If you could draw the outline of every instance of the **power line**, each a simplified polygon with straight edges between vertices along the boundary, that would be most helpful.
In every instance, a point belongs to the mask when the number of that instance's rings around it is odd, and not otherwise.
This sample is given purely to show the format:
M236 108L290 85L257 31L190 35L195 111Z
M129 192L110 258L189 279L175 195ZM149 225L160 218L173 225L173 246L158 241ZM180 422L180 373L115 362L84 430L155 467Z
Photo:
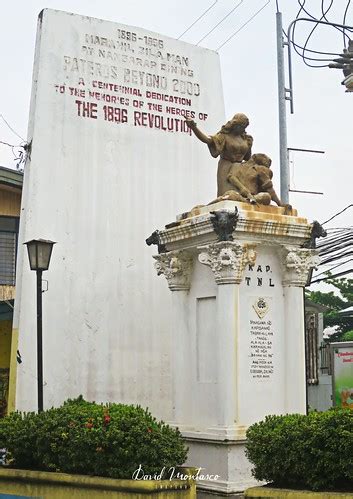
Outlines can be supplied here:
M350 7L351 0L348 0L346 8L344 13L343 20L342 24L344 25L346 21L346 16L348 11L349 5ZM345 49L347 47L346 43L345 28L343 28L343 39Z
M18 170L22 170L23 168L22 164L23 165L25 164L29 148L27 143L23 143L18 145L14 145L7 142L3 141L0 140L0 144L5 145L11 148L13 156L14 156L14 161L16 161L16 169ZM20 149L16 152L15 153L15 148Z
M352 207L353 207L353 204L351 204L347 206L342 210L334 215L330 218L321 224L323 225L329 222L344 212L348 209Z
M319 24L330 25L341 32L346 30L351 31L351 27L343 26L329 22L327 16L333 5L333 0L331 0L327 8L325 10L324 0L321 1L321 8L322 16L318 19L308 11L305 7L306 0L298 0L299 8L295 20L299 20L299 17L302 11L309 16L312 21L316 22L306 39L303 46L302 46L295 42L295 35L296 23L293 24L291 40L287 40L293 47L295 51L302 59L305 64L310 67L317 68L328 67L328 64L311 64L307 61L323 62L331 60L324 57L308 57L307 53L317 54L323 56L328 55L339 56L342 54L337 53L308 49L307 46L312 35ZM348 0L344 17L344 23L345 21L350 1ZM275 1L278 9L278 0ZM345 37L349 38L347 34L345 32ZM327 22L322 22L323 18ZM285 36L287 36L285 32Z
M307 60L314 60L316 59L311 59L304 55L307 49L308 43L312 35L320 23L317 22L312 29L309 34L306 40L302 49L302 53L301 54L295 49L298 55L300 55L303 61L307 66L315 68L322 67L327 67L327 64L321 65L313 65L308 63ZM308 12L304 7L306 0L302 3L298 0L300 8L297 14L296 19L298 19L300 14L302 10L314 20L318 20ZM333 0L332 0L328 8L323 14L320 20L322 20L332 7ZM294 41L294 35L296 26L294 25L292 38ZM317 59L317 62L325 60L321 58L322 59ZM322 9L323 7L323 1L322 3Z
M208 13L214 6L218 1L219 0L215 0L211 6L206 9L188 28L177 38L178 40L184 36L192 27Z
M17 147L21 147L20 145L16 145L10 144L6 142L0 140L0 144L2 144L8 146L12 148Z
M347 275L353 272L353 269L351 269L335 274L319 279L314 279L316 280L311 281L311 284L319 283L328 279L332 279L342 277L345 275Z
M324 1L326 0L321 0L321 11L323 15L323 18L328 22L330 22L326 16L332 5L333 1L333 0L332 1L328 10L324 13ZM335 26L335 30L336 29L343 34L343 38L344 46L346 46L346 38L350 39L346 33L345 32L345 28L343 28L343 29L337 26ZM346 8L348 11L350 0L348 0L348 2ZM342 23L344 26L345 22L345 16L344 14L343 23ZM346 15L346 10L345 13Z
M269 4L271 0L269 0L252 16L236 31L227 39L215 50L217 51L219 50L233 38L248 24L268 5Z
M327 273L352 261L353 261L353 259L350 259L348 260L333 266L329 268L329 269L319 273L320 274L317 274L313 277L316 279L320 276Z
M198 45L214 31L219 25L223 23L223 21L229 17L243 2L245 0L239 0L241 1L219 21L213 28L196 43L196 45Z
M10 125L1 113L0 116L6 124L11 131L19 138L24 142L26 142Z
M316 23L310 32L305 42L303 50L303 61L307 66L312 67L325 67L329 65L319 65L321 66L315 65L315 66L308 63L307 64L306 57L304 57L304 56L307 45L310 39L317 27L318 27L319 23ZM329 11L331 9L333 2L333 0L331 0L331 3L325 13L324 11L322 16L321 16L320 20L322 20Z
M308 52L320 55L331 55L338 56L341 54L337 53L327 52L312 50L295 43L294 39L296 24L293 25L293 26L291 43L296 53L302 58L305 63L308 60L320 62L325 61L331 61L331 59L316 58L312 58L305 55L306 52ZM300 14L302 10L314 20L316 19L310 14L306 11L304 7L306 0L303 0L303 3L300 3L300 0L298 0L300 7L298 11L295 19L298 19ZM326 67L327 65L320 66L316 65L309 65L312 67ZM283 29L284 36L288 38L286 33ZM303 53L301 53L296 49L301 49ZM277 0L276 4L278 9L278 0Z

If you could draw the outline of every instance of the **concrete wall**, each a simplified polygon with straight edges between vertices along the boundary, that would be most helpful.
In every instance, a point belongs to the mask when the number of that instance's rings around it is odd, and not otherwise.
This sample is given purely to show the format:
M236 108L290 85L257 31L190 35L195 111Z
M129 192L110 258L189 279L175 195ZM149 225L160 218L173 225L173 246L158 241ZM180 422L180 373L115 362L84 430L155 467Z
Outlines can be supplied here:
M141 403L167 419L171 413L170 336L170 294L164 281L154 274L152 255L157 249L145 246L145 239L154 229L174 220L176 214L215 198L217 161L211 159L206 147L185 131L180 112L193 116L206 133L217 132L225 120L218 54L141 29L46 9L40 16L34 70L29 130L29 140L33 139L31 159L25 171L18 265L17 293L14 328L19 328L19 348L24 362L18 367L17 408L28 410L36 408L35 321L35 275L30 270L21 242L41 236L56 241L49 271L42 276L49 281L49 291L43 295L44 365L44 402L46 407L59 404L65 399L82 394L89 399ZM162 100L166 96L175 102Z

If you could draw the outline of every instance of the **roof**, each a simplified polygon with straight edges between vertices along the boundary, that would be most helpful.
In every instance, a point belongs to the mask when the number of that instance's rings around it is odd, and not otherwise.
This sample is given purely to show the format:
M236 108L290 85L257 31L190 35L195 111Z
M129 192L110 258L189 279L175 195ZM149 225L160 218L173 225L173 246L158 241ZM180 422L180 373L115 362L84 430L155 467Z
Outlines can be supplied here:
M305 309L307 312L322 313L328 310L330 310L330 308L324 305L314 302L306 297L305 300Z
M353 317L353 306L350 306L350 307L343 309L337 312L339 314L346 317Z
M15 188L22 189L23 179L23 172L19 172L19 171L0 166L0 184L9 186Z

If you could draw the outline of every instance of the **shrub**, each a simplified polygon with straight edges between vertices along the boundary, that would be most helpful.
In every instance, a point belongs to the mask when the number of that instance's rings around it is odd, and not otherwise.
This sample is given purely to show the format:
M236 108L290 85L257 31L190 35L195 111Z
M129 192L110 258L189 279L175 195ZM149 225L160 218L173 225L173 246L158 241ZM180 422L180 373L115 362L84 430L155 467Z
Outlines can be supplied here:
M246 449L247 457L254 466L252 472L256 479L271 482L280 487L307 488L311 490L324 490L341 489L353 484L352 450L353 446L353 411L342 409L332 409L325 412L312 412L307 415L301 415L267 416L264 421L252 425L247 432L247 442Z
M342 341L353 341L353 330L352 330L345 332L342 336Z
M187 456L187 449L178 430L170 427L163 422L158 422L149 411L138 406L115 404L104 405L85 401L81 396L74 400L69 400L60 407L37 413L13 413L0 421L0 447L7 448L7 455L13 467L31 469L95 475L123 479L131 479L133 472L141 465L145 474L159 473L163 467L169 468L183 464Z

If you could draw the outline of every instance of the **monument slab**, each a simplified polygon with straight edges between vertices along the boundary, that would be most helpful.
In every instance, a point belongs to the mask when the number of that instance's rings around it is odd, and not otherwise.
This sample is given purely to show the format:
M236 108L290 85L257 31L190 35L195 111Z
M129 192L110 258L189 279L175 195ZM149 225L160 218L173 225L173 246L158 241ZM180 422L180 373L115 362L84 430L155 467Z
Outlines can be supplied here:
M43 295L44 369L44 407L60 404L64 399L81 394L88 399L143 404L164 420L171 416L170 331L171 298L149 264L152 249L146 252L144 241L148 233L185 207L194 205L202 195L215 196L212 177L204 174L208 167L212 172L212 161L193 139L183 118L187 117L203 122L206 128L217 128L225 119L218 54L144 29L48 9L39 14L28 137L31 146L30 159L25 168L17 275L14 328L19 329L19 348L24 362L18 366L17 409L32 410L36 409L35 282L21 243L34 238L43 238L57 241L48 273L49 291Z

